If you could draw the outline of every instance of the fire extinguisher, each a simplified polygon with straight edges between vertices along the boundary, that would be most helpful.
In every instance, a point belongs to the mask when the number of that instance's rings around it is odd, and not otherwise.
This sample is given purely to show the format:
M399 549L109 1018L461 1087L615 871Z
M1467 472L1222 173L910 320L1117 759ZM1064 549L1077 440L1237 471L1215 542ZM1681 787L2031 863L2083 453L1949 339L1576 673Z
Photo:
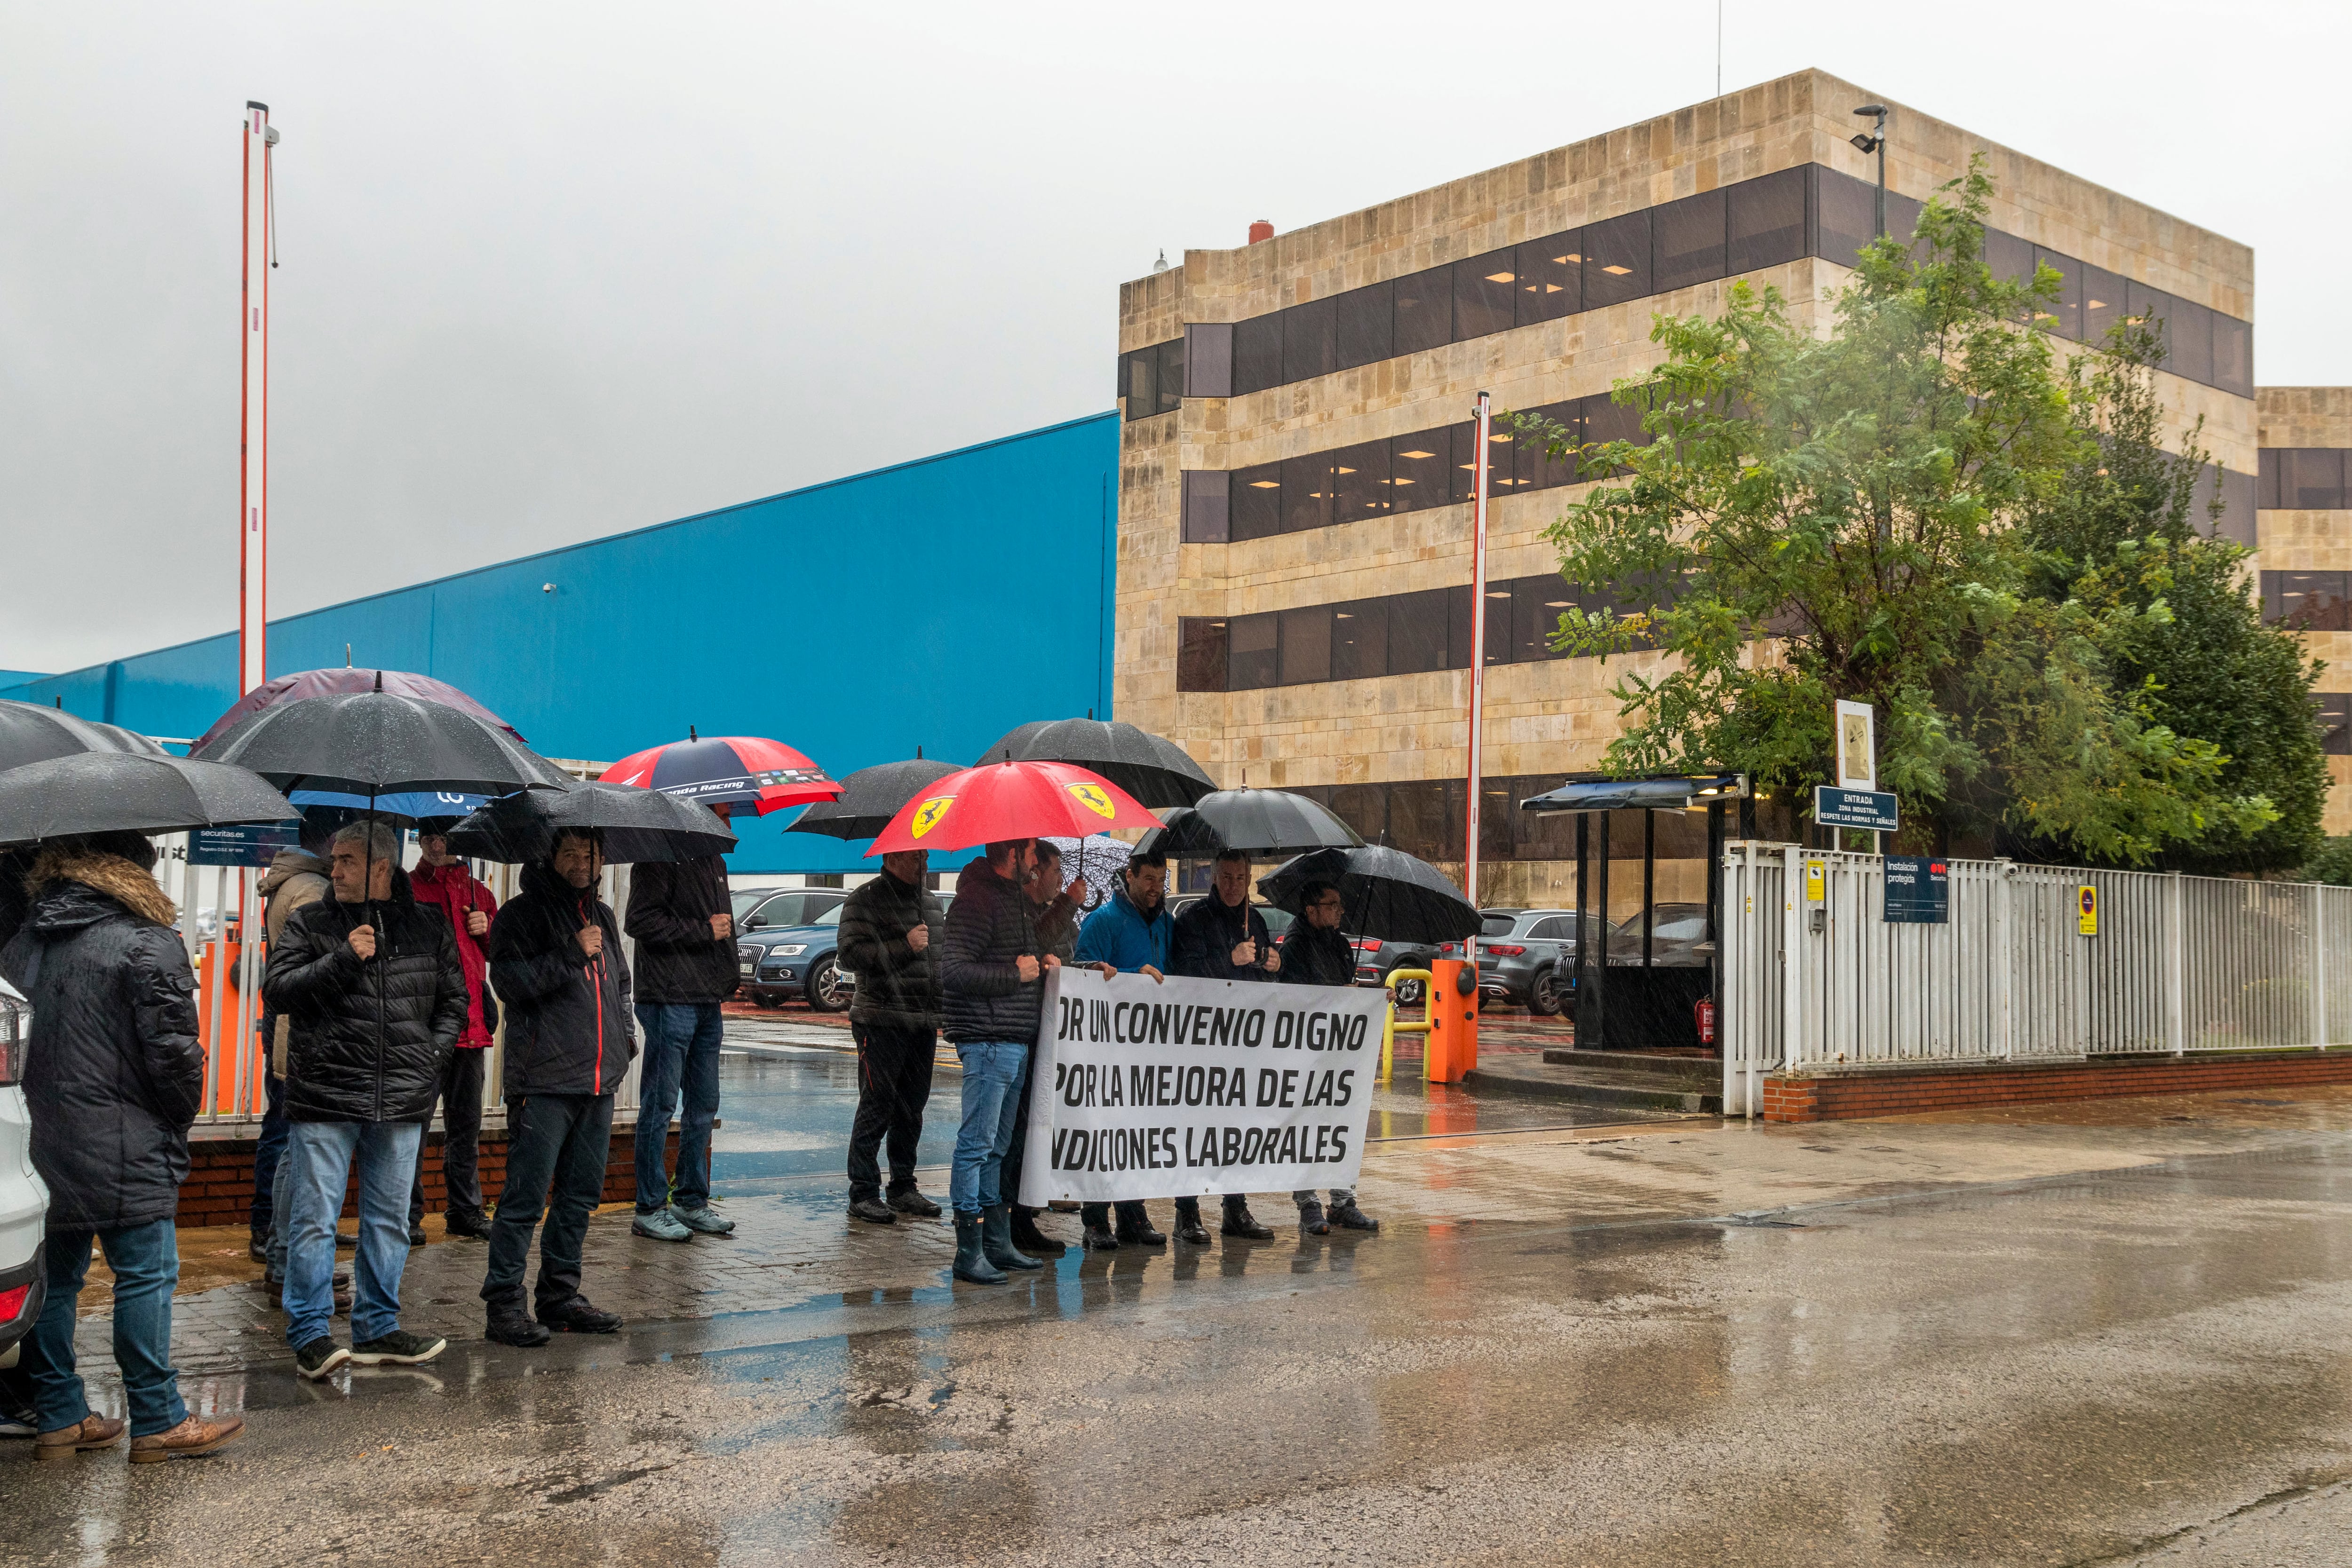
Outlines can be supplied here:
M1695 1020L1700 1043L1705 1046L1714 1046L1717 1039L1717 1007L1712 998L1701 998L1695 1005Z

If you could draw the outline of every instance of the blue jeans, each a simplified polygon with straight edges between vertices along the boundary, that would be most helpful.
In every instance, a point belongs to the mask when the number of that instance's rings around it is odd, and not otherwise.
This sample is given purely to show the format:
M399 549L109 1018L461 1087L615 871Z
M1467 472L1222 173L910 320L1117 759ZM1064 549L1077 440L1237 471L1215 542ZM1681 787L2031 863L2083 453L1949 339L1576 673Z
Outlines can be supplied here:
M25 1344L24 1364L30 1375L39 1430L53 1431L74 1426L89 1413L77 1365L74 1344L78 1299L88 1270L94 1238L102 1247L107 1263L115 1275L111 1344L123 1384L131 1436L143 1437L169 1431L186 1417L170 1356L173 1293L180 1272L174 1222L165 1218L122 1229L54 1231L47 1235L46 1304Z
M1019 1090L1030 1047L1021 1042L959 1041L955 1046L962 1065L961 1121L952 1157L950 1204L959 1214L972 1215L1004 1201L999 1191L1003 1162L1012 1142L1020 1103Z
M704 1207L709 1201L711 1129L719 1102L719 1065L723 1032L719 1004L638 1004L635 1009L643 1041L638 1112L635 1135L635 1212L651 1215L673 1202L685 1210ZM674 1199L666 1161L667 1133L674 1113L681 1127Z
M351 1329L353 1343L362 1343L397 1330L400 1285L408 1251L407 1211L410 1186L421 1143L422 1126L414 1123L300 1123L292 1124L284 1164L290 1212L281 1228L288 1231L285 1289L289 1343L298 1349L331 1333L336 1228L354 1159L359 1166L359 1232Z

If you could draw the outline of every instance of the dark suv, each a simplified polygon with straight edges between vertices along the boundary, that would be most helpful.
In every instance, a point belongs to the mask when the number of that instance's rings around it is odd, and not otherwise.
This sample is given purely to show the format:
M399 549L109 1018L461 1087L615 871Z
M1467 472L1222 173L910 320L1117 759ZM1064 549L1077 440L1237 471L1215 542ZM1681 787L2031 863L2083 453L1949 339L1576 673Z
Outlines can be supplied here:
M740 911L735 924L738 934L762 928L793 927L812 924L822 915L845 902L848 894L842 889L791 888L761 891L764 895Z
M1539 909L1508 912L1508 923L1497 930L1498 918L1507 912L1490 910L1478 948L1481 990L1488 998L1525 1006L1536 1017L1553 1017L1573 998L1577 953L1576 915L1573 910Z

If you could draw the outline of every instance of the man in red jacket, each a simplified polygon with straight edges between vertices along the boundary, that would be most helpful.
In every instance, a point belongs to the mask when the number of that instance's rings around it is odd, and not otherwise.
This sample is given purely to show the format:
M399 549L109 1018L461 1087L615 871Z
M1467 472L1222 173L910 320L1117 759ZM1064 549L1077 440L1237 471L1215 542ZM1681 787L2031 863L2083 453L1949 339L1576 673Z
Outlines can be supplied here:
M485 942L499 903L465 862L450 855L442 822L436 819L419 829L422 862L410 875L415 902L440 909L453 929L469 997L467 1023L441 1082L439 1102L445 1124L444 1167L447 1234L487 1239L490 1230L478 1184L478 1140L484 1097L484 1061L498 1024L498 1006L488 983ZM413 1247L425 1240L421 1223L425 1209L420 1157L410 1200L410 1242Z

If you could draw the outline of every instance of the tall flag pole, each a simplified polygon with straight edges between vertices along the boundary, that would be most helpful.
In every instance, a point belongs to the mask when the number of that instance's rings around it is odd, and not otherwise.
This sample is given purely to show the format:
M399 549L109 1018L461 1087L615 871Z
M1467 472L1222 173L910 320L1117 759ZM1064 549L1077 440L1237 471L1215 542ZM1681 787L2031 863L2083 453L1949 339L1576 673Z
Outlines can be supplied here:
M269 123L268 105L247 101L244 123L241 320L240 502L238 695L247 694L266 681L268 497L268 294L272 228L271 150L280 138Z
M1474 909L1478 907L1483 759L1483 701L1486 657L1486 552L1488 533L1489 467L1492 452L1492 414L1490 394L1477 392L1475 413L1477 456L1474 465L1471 639L1469 685L1465 893ZM1477 936L1466 938L1464 952L1475 976Z

